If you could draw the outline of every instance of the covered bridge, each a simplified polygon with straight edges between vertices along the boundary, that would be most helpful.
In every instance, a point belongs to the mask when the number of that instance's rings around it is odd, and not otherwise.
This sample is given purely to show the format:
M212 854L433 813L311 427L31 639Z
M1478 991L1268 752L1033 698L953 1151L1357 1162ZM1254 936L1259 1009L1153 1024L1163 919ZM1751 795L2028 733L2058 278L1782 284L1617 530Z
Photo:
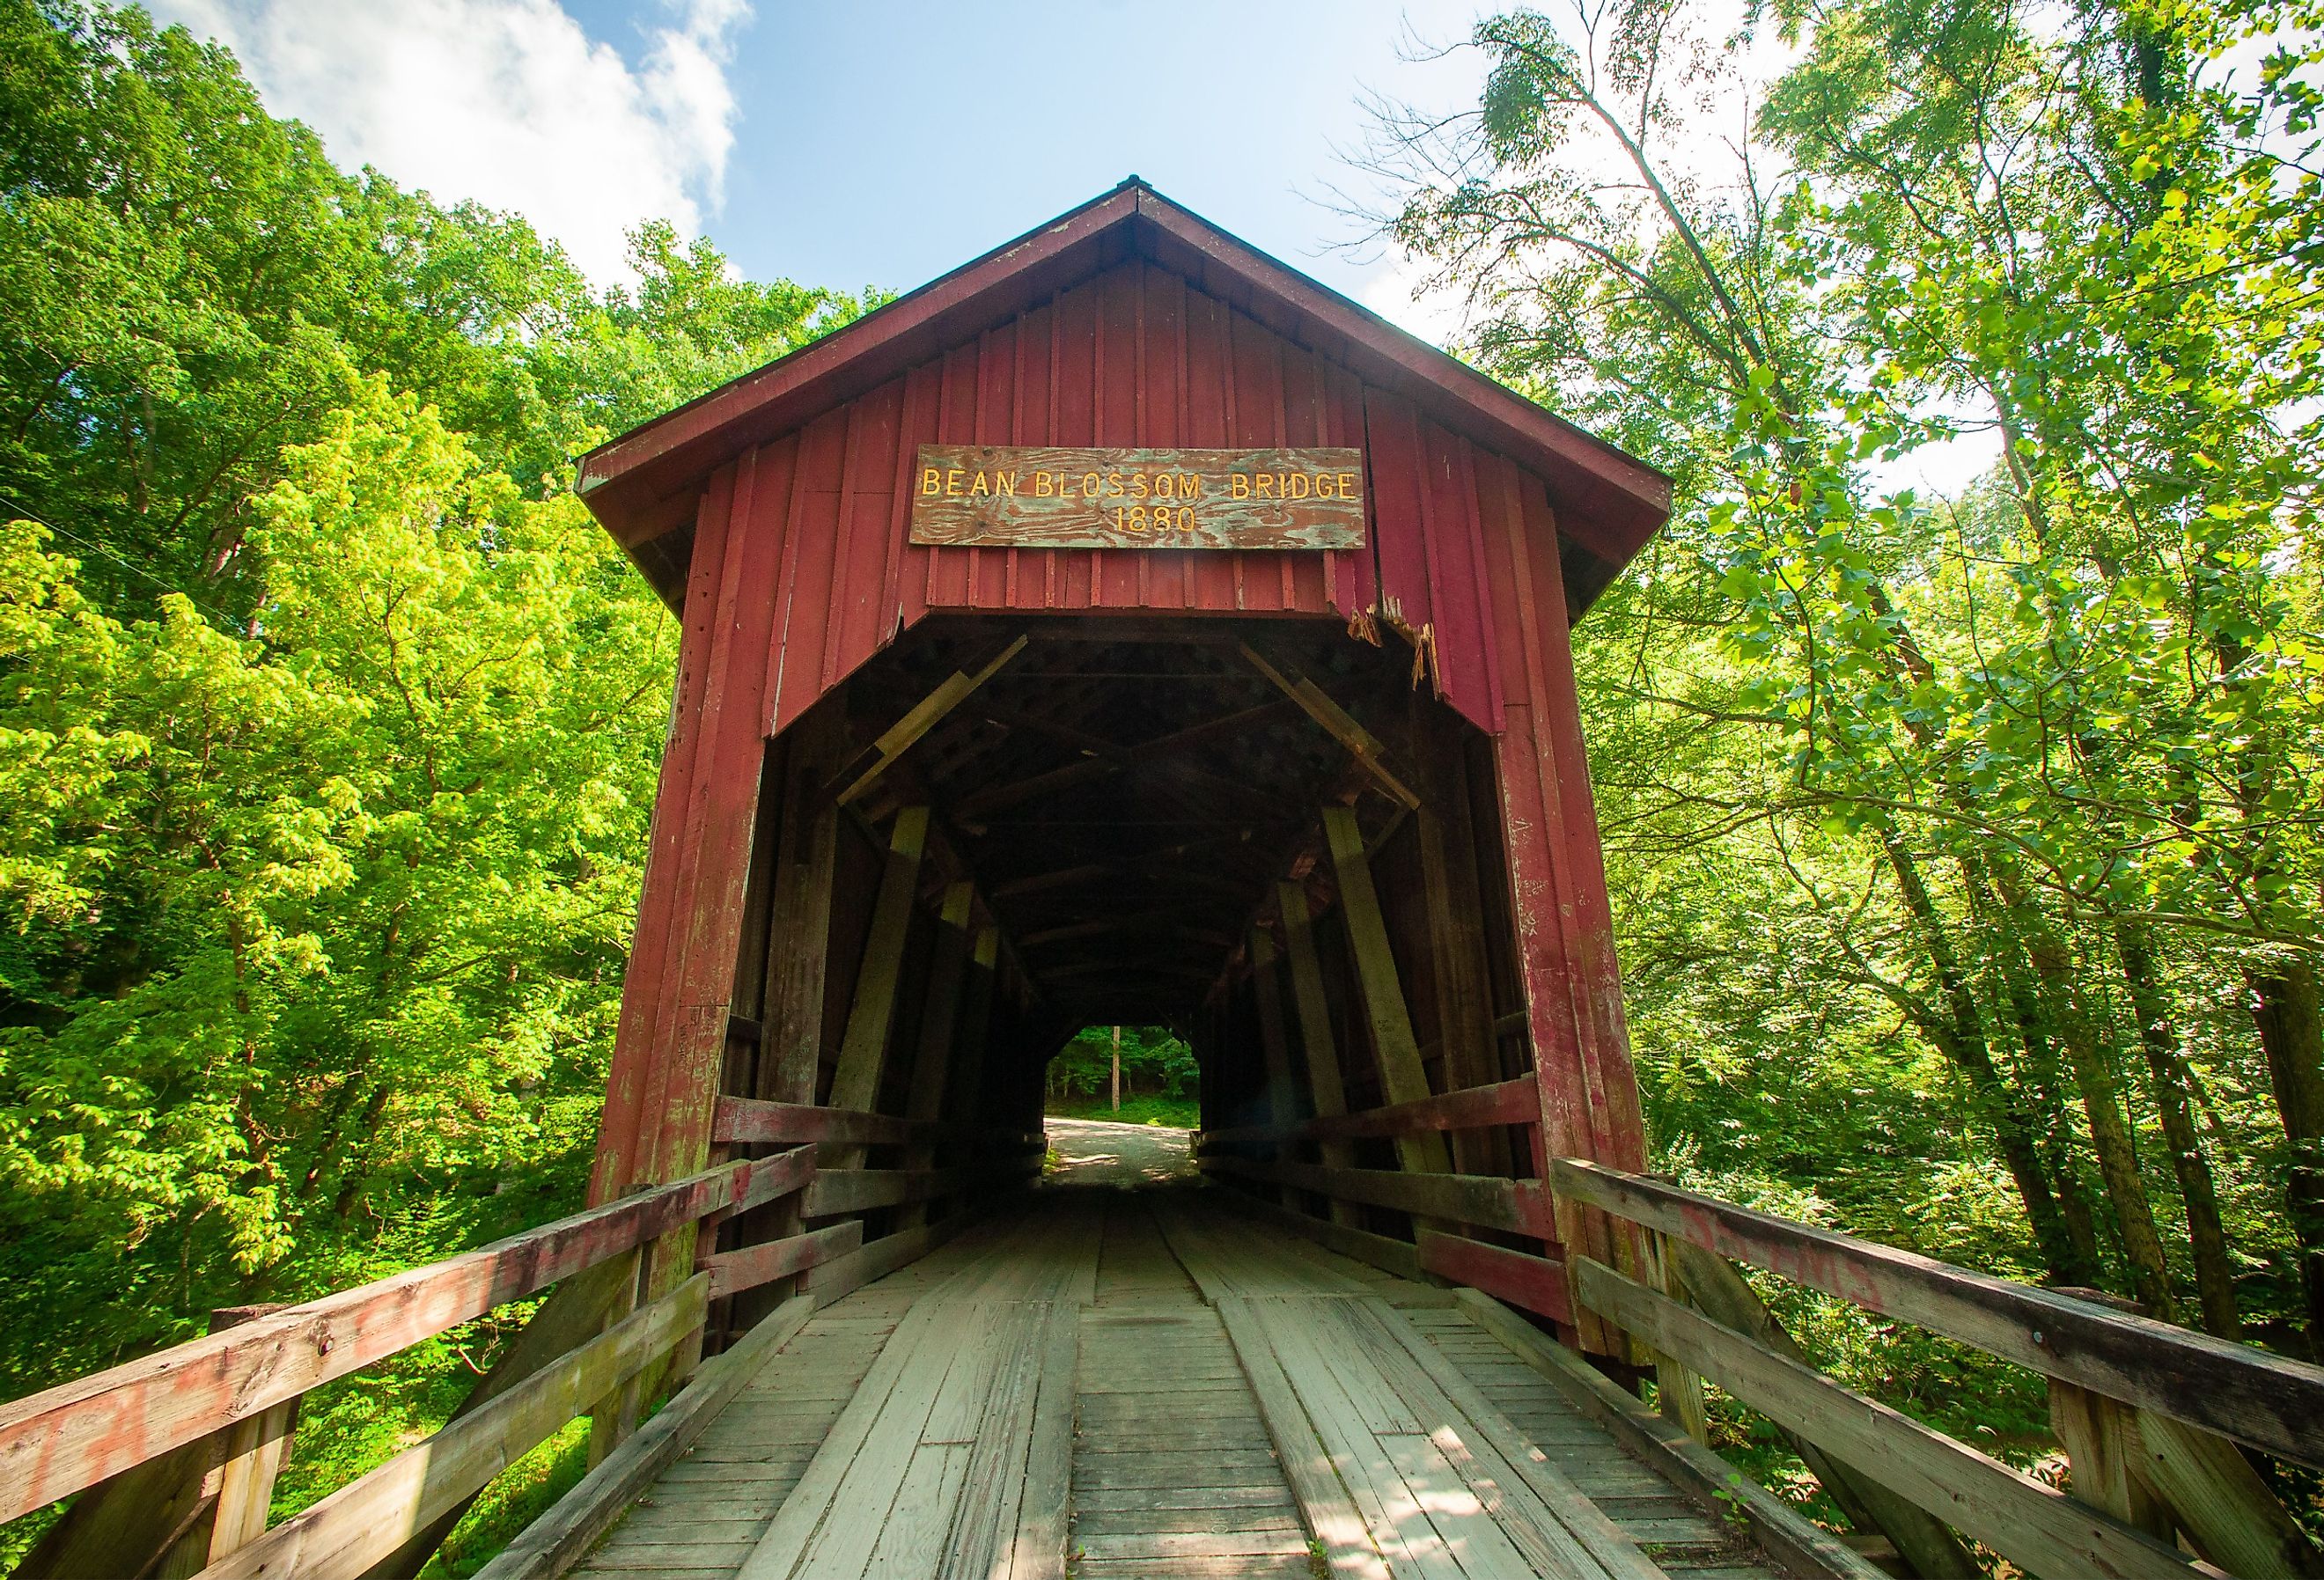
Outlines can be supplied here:
M742 1579L1349 1575L1480 1580L1978 1575L1981 1550L2047 1577L2318 1574L2316 1552L2254 1466L2267 1455L2324 1467L2324 1371L1735 1206L1647 1177L1568 633L1666 516L1663 476L1131 181L832 335L590 454L580 494L683 622L678 688L587 1212L432 1266L287 1308L224 1314L213 1335L0 1408L0 1520L74 1497L19 1575L409 1579L511 1462L586 1413L593 1466L485 1574ZM1812 1371L1730 1257L2045 1374L2071 1492L2028 1476ZM521 1297L554 1294L439 1433L280 1522L268 1506L304 1391ZM1176 1028L1201 1065L1198 1166L1127 1191L1045 1180L1044 1069L1080 1028L1122 1021ZM1713 1454L1702 1378L1778 1424L1848 1528L1816 1526Z

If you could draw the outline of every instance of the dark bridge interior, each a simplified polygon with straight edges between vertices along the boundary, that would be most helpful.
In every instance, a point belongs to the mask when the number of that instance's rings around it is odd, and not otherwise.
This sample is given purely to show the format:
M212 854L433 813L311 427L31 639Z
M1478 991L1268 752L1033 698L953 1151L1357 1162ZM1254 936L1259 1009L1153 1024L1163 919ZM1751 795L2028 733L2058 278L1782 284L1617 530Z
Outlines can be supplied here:
M1287 1124L1502 1083L1530 1069L1489 738L1433 698L1404 640L1376 642L1329 619L931 619L877 657L767 746L712 1144L725 1157L768 1156L800 1140L820 1141L820 1183L804 1202L744 1213L721 1229L719 1249L738 1251L844 1215L861 1217L866 1247L926 1234L1038 1164L1046 1066L1084 1025L1168 1025L1196 1050L1205 1132ZM1453 1133L1214 1149L1211 1160L1301 1159L1313 1165L1531 1174L1530 1132L1486 1117ZM1391 1204L1339 1204L1333 1221L1411 1243L1414 1218ZM1539 1235L1499 1234L1509 1249L1542 1254ZM739 1332L766 1298L743 1297L730 1318Z

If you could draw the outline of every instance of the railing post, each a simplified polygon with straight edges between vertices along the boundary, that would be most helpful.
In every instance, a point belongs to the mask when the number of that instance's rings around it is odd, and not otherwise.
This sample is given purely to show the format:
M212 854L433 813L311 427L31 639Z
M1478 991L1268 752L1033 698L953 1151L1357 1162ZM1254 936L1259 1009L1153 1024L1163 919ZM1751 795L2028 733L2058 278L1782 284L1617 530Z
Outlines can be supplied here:
M1712 1446L1702 1378L1689 1367L1641 1344L1655 1367L1660 1411L1707 1448ZM1646 1270L1658 1288L1672 1299L1685 1302L1685 1289L1670 1243L1662 1233L1648 1231L1640 1235L1652 1267Z

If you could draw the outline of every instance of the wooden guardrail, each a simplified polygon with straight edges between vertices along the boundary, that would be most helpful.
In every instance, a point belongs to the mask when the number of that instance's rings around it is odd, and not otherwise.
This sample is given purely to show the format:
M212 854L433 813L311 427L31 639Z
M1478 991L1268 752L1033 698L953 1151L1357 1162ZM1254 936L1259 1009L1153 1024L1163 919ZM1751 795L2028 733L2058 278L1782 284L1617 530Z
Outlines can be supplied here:
M675 1455L740 1382L743 1360L779 1346L814 1307L907 1261L957 1226L922 1224L866 1245L860 1217L721 1252L709 1227L785 1197L809 1221L964 1193L1038 1170L1038 1139L908 1122L883 1114L734 1100L720 1105L719 1141L789 1145L774 1155L728 1162L423 1267L298 1305L263 1310L213 1334L0 1407L0 1524L78 1493L80 1498L16 1571L28 1576L197 1573L204 1580L416 1571L467 1502L515 1459L575 1420L687 1363L712 1300L806 1273L809 1288L761 1322L690 1383L685 1409L675 1403L619 1455L617 1476ZM306 1392L553 1284L558 1291L460 1412L434 1435L270 1529L267 1509ZM997 1160L981 1167L817 1170L815 1142L919 1146L999 1141ZM633 1310L647 1248L698 1227L693 1277Z
M1433 1273L1561 1325L1610 1333L1659 1374L1662 1411L1707 1446L1702 1379L1777 1423L1859 1528L1887 1535L1918 1574L1966 1576L1983 1573L1960 1538L1971 1538L2032 1574L2160 1580L2216 1566L2249 1580L2324 1575L2324 1559L2237 1446L2324 1469L2324 1369L2145 1318L2095 1299L1997 1279L1582 1160L1549 1158L1542 1180L1345 1166L1348 1141L1539 1122L1534 1079L1522 1078L1303 1123L1204 1131L1195 1144L1204 1171L1245 1183L1252 1211L1406 1278ZM2052 1422L2071 1465L2071 1493L2047 1485L1816 1372L1729 1261L1751 1265L2040 1372L2050 1381ZM1611 1238L1621 1269L1560 1244L1556 1224L1578 1207L1636 1226ZM1362 1228L1359 1206L1393 1209L1411 1218L1411 1242ZM1452 1232L1461 1228L1539 1239L1543 1256ZM1513 1344L1549 1342L1489 1300ZM1298 1160L1300 1143L1314 1143L1327 1162Z
M1285 1156L1293 1144L1308 1141L1329 1146L1361 1139L1393 1139L1432 1132L1539 1126L1539 1094L1535 1077L1528 1076L1361 1111L1311 1117L1294 1125L1224 1128L1198 1132L1194 1150L1207 1172L1318 1196L1333 1204L1382 1206L1414 1216L1416 1234L1409 1243L1253 1199L1260 1214L1345 1253L1409 1279L1430 1273L1484 1291L1517 1307L1570 1326L1575 1316L1549 1197L1541 1182L1488 1176L1413 1172L1303 1163ZM1440 1231L1435 1224L1459 1224L1541 1239L1554 1254L1540 1256Z
M2198 1566L2176 1543L2244 1580L2324 1575L2324 1560L2235 1443L2312 1466L2324 1465L2324 1370L2061 1293L1997 1278L1733 1205L1660 1181L1576 1160L1551 1160L1550 1189L1640 1226L1654 1267L1621 1271L1582 1255L1569 1259L1573 1297L1646 1346L1668 1391L1687 1390L1690 1372L1712 1381L1825 1458L1841 1481L1864 1478L2032 1573L2182 1580ZM1757 1309L1729 1257L2039 1372L2051 1381L2053 1422L2069 1454L2072 1492L2062 1492L1816 1372Z

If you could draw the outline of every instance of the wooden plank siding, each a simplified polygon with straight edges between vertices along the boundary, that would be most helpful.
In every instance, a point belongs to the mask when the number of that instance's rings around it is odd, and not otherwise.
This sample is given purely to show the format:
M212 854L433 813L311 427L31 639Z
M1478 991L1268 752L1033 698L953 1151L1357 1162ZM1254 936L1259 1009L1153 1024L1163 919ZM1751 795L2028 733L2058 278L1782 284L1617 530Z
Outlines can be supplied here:
M1132 254L733 457L703 494L693 531L678 696L592 1199L697 1165L706 1155L764 738L785 730L883 647L934 613L1259 614L1367 623L1376 613L1423 645L1425 673L1446 704L1493 737L1516 940L1551 1154L1642 1166L1642 1133L1619 1010L1601 867L1580 744L1558 533L1541 480L1174 271ZM1371 548L1363 553L995 549L910 544L908 533L912 457L921 444L1359 446L1366 453ZM1585 1249L1612 1255L1607 1234L1570 1216Z

